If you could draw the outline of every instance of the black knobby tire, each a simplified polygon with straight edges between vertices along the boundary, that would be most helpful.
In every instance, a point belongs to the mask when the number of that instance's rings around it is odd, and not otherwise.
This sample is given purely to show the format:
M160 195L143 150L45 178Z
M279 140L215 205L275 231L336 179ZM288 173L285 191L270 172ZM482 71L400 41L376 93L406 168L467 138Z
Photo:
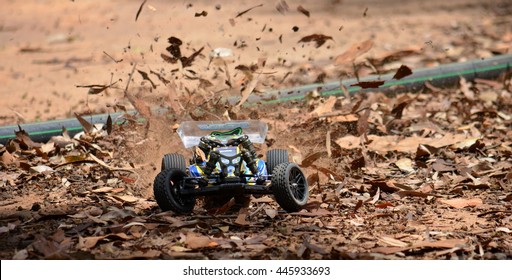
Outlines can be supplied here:
M186 171L186 164L184 156L180 154L172 153L174 154L165 154L162 159L161 168L161 170L170 169L179 169L183 171Z
M180 185L184 183L184 179L187 175L185 172L179 169L164 169L155 177L154 184L154 195L158 205L163 211L167 211L171 210L178 214L186 214L192 212L195 205L196 199L194 196L182 196L180 193Z
M298 165L294 163L286 162L275 167L272 179L272 189L275 199L282 208L288 212L298 212L307 202L309 194L307 179Z
M272 174L275 167L283 163L289 162L289 158L288 151L283 149L273 149L267 151L266 155L267 163L266 161L267 166L267 170L268 174Z

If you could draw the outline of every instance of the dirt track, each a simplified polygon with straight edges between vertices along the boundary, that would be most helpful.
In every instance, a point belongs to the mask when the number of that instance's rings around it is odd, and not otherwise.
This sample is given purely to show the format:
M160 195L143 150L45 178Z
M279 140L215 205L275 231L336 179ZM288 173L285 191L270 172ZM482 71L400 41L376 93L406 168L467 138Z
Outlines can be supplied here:
M119 79L126 81L133 62L138 62L140 70L168 73L173 67L164 63L160 56L167 46L166 39L171 36L179 37L192 49L206 48L192 69L208 80L213 74L205 70L209 59L207 55L213 48L233 48L235 63L229 63L229 73L241 77L234 68L238 65L256 63L258 58L265 57L271 71L279 71L267 79L265 88L286 86L290 84L272 82L274 75L279 82L289 70L294 74L285 81L301 84L314 81L321 71L333 72L332 59L355 43L370 39L374 39L374 47L365 55L377 57L389 52L407 49L421 49L425 52L431 52L437 57L452 61L489 56L488 49L478 48L461 56L461 49L470 48L476 43L490 47L500 47L494 37L507 37L506 23L510 8L505 1L493 1L484 4L479 1L409 1L405 4L400 1L304 1L300 3L311 12L309 18L295 9L298 4L289 4L289 11L282 15L275 8L278 1L262 1L264 5L236 18L238 13L256 5L248 0L237 5L220 3L220 10L215 9L216 3L208 1L194 1L190 8L185 2L169 4L165 1L149 1L135 22L135 16L141 1L111 1L99 4L93 1L26 1L22 3L7 0L0 12L0 55L2 62L0 69L0 104L3 109L0 114L0 124L13 124L20 122L72 117L74 112L112 111L105 106L124 101L120 90L112 89L100 96L88 96L86 88L77 88L76 85L106 84ZM300 38L314 33L334 37L321 48L314 48L312 44L297 44ZM465 45L463 39L476 33L485 36ZM205 17L193 17L204 10L209 14ZM160 94L167 94L164 86L155 90ZM222 79L210 80L216 85L223 84ZM339 77L328 75L325 80L335 80ZM285 69L276 66L285 59ZM140 84L141 76L135 75L136 84ZM299 28L296 33L291 29L295 26ZM228 20L234 18L234 27ZM124 82L116 85L123 89ZM242 41L248 46L240 48ZM430 66L419 63L418 67ZM238 48L233 45L238 41Z
M453 89L431 89L420 95L385 96L380 94L333 99L309 98L307 102L255 108L240 112L215 101L224 96L239 96L252 85L258 91L356 76L375 72L394 71L403 63L412 69L509 53L512 42L512 11L505 1L461 1L412 1L398 5L399 1L301 1L309 16L297 11L298 3L288 3L289 9L276 10L277 1L262 1L263 5L237 17L240 12L260 4L246 1L236 5L197 1L191 6L184 2L170 5L165 1L148 1L135 22L136 13L142 1L111 1L98 5L96 1L8 1L0 12L0 84L0 124L70 117L75 113L106 112L135 107L150 121L148 126L115 127L113 135L78 142L62 138L59 145L37 145L20 136L16 145L1 148L0 258L177 258L224 259L228 258L399 259L512 259L511 218L512 153L510 76L498 81L480 81ZM302 213L284 214L270 198L253 199L248 209L221 211L198 206L194 216L180 217L158 211L150 187L164 152L185 152L172 128L184 119L226 119L258 118L267 121L271 127L268 142L260 147L262 155L269 148L287 148L292 155L291 160L303 164L312 187L310 204ZM161 54L169 55L167 38L173 36L183 40L181 51L185 57L203 48L188 68L163 61ZM369 39L372 47L343 63L335 64L337 57ZM210 61L209 52L218 47L231 48L235 56ZM311 33L333 37L321 45L297 42ZM165 106L174 114L172 119L149 115L148 107ZM76 85L106 85L118 83L95 96ZM122 92L135 62L137 66L127 99ZM399 143L407 140L412 149L405 151ZM63 143L73 144L73 149L55 148ZM337 113L335 117L321 117L326 113ZM194 16L207 10L207 16Z

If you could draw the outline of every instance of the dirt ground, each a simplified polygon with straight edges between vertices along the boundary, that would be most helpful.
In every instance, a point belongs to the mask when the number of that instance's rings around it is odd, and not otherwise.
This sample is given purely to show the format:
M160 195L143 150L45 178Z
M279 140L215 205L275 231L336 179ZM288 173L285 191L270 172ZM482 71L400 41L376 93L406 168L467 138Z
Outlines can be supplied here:
M89 114L137 109L149 122L115 126L111 135L86 135L81 141L61 137L48 144L33 143L24 136L0 149L0 258L5 259L155 259L512 259L512 171L512 99L510 74L497 81L463 82L454 89L432 89L424 93L387 96L379 93L347 97L318 98L313 95L304 102L253 107L245 111L219 101L226 97L242 97L268 90L394 71L402 64L415 69L512 53L512 6L506 1L369 1L239 1L236 5L227 1L7 1L0 11L0 126L73 117L75 113ZM270 124L269 137L259 150L262 155L270 148L288 148L292 160L303 166L311 186L311 199L304 211L287 214L269 197L255 198L242 210L197 206L193 216L179 216L159 211L152 195L152 182L164 153L175 152L191 155L182 146L173 128L182 120L199 119L262 119ZM174 60L169 37L179 38L182 57ZM212 55L217 48L229 48L233 55L221 58ZM171 115L163 116L150 112L153 107L165 108ZM323 40L305 42L310 34Z

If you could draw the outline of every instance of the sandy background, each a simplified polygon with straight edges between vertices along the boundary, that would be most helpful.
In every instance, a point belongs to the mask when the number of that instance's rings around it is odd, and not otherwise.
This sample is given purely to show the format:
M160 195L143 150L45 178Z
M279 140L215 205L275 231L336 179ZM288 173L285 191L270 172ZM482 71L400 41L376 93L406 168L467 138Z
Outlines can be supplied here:
M442 57L456 55L461 48L453 45L454 40L485 30L504 18L511 9L507 1L480 1L476 0L442 1L361 1L349 0L327 1L287 1L288 9L281 13L276 7L285 3L278 1L239 1L236 5L230 1L166 1L148 0L143 7L136 22L135 18L142 1L90 1L86 0L66 1L3 1L0 18L0 125L5 125L61 118L72 117L74 112L83 113L111 112L114 104L126 104L121 94L134 61L138 63L137 70L160 72L165 77L171 77L170 71L179 67L164 62L160 55L168 45L167 37L174 36L184 41L182 52L187 55L200 48L205 48L191 69L215 85L222 85L225 80L207 71L209 59L208 54L212 49L220 47L233 49L234 56L227 62L233 76L239 75L234 68L238 65L255 63L262 57L267 58L267 70L281 77L260 84L265 89L287 86L278 82L287 71L293 72L293 84L311 83L318 74L313 69L323 69L329 73L339 66L332 65L333 59L355 43L373 38L374 46L365 56L380 56L387 52L413 48ZM106 84L118 80L116 87L94 96L87 94L88 88L77 88L76 85ZM322 34L333 37L318 49L313 44L297 43L301 38L312 34ZM472 52L469 58L491 56L488 51ZM497 36L505 36L511 30L493 30L488 31ZM159 86L152 93L167 94L166 86ZM297 11L299 4L311 13L309 17ZM142 80L141 75L134 75L134 86L139 86ZM263 4L237 18L239 12ZM206 16L194 16L204 11L208 12ZM337 78L327 75L326 81ZM460 56L449 60L461 60Z

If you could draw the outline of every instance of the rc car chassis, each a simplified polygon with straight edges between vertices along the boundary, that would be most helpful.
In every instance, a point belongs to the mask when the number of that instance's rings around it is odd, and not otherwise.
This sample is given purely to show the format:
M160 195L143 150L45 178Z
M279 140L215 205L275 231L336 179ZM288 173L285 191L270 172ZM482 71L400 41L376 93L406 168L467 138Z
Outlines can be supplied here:
M190 148L195 147L188 166L183 155L175 153L163 155L161 169L154 181L154 194L158 205L164 211L171 210L179 214L187 214L192 212L196 203L196 197L201 196L224 194L232 196L250 194L273 194L278 204L285 210L289 212L297 212L306 204L309 194L307 181L300 167L288 160L288 151L281 149L271 149L266 154L266 161L258 158L254 143L263 143L267 133L267 124L260 121L249 120L245 121L189 121L181 123L177 131L185 147Z

